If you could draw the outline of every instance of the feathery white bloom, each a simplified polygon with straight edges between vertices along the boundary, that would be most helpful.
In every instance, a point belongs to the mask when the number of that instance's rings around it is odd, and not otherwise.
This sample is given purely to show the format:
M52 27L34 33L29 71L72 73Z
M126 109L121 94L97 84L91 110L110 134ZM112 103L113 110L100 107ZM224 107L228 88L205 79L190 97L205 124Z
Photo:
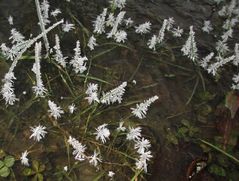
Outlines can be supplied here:
M97 167L99 162L102 162L102 160L99 156L99 153L94 150L94 154L93 155L88 157L89 161L90 164L96 167Z
M137 149L138 154L139 153L143 153L151 147L151 144L149 140L144 138L140 138L142 139L136 140L136 142L134 148Z
M58 107L53 101L48 100L48 105L50 109L47 111L51 114L49 115L53 117L56 119L60 118L62 116L60 115L64 113L64 111L60 108L62 107Z
M131 108L132 112L132 114L139 118L140 119L142 119L146 117L147 112L150 105L158 99L158 96L154 96L150 98L141 103L136 105L136 108Z
M181 37L183 33L183 29L182 29L179 27L175 28L173 28L172 33L174 37Z
M120 9L124 8L126 4L126 0L111 0L110 2L112 6Z
M130 140L131 140L135 141L140 139L141 135L141 130L142 132L141 127L137 127L135 128L129 127L129 132L127 134L127 138L125 139Z
M118 27L122 22L126 12L125 11L121 11L117 16L112 29L107 35L107 38L111 38L117 33L118 29Z
M21 164L25 166L29 166L29 159L27 158L28 154L29 154L27 150L26 151L22 153L20 158L21 162Z
M149 40L147 44L149 48L154 50L155 51L156 50L156 46L157 42L158 39L156 35L153 35L151 39Z
M46 25L50 23L49 16L49 10L50 6L48 1L47 0L43 0L41 4L41 12L43 20L44 25Z
M207 69L208 65L208 64L213 57L214 57L214 53L212 51L210 54L203 58L201 62L199 63L201 67L204 67L202 68Z
M129 27L135 22L130 18L126 19L125 18L124 22L127 27Z
M99 140L104 144L106 141L106 139L109 139L110 133L109 129L105 127L107 126L107 124L103 124L101 125L96 128L96 132L94 133L96 136L96 140L97 140L101 139Z
M186 57L187 55L189 59L190 58L194 63L195 61L198 57L198 55L197 50L198 52L196 45L195 36L195 32L193 30L193 26L190 26L190 31L189 36L184 46L183 46L181 50Z
M122 42L124 43L126 39L127 41L127 34L124 30L120 30L117 32L116 33L114 37L115 41L119 43Z
M75 112L76 108L74 103L68 106L69 113L70 112L72 114Z
M61 14L61 10L60 9L57 9L53 10L50 14L54 17L55 17L59 14Z
M33 86L33 90L37 97L39 96L40 97L44 97L47 91L43 84L42 78L41 77L40 66L41 50L41 42L35 44L35 62L33 67L32 70L35 73L36 77L36 86Z
M86 156L85 154L86 146L82 144L77 140L74 138L73 138L70 136L68 140L68 143L72 146L74 150L73 151L73 155L74 155L76 160L82 161L85 160Z
M107 26L113 27L115 20L114 14L112 13L111 12L108 16L106 23L106 27Z
M125 87L127 86L127 82L123 82L121 85L113 89L106 93L103 92L103 94L101 98L101 103L109 105L117 102L120 103L122 102L122 96L124 95L125 91Z
M55 51L55 53L54 57L57 63L58 63L63 67L65 68L66 66L66 61L67 57L64 57L60 48L60 40L58 36L59 35L55 35L55 46L53 47Z
M235 54L235 60L234 58L233 63L236 67L239 63L239 44L237 43L236 42L234 50Z
M47 133L45 130L46 128L45 126L41 126L40 123L38 126L32 127L31 126L31 130L32 134L31 133L30 139L33 138L34 140L39 142L40 140L44 138Z
M93 22L94 30L93 32L99 34L101 34L105 32L105 21L107 12L107 8L104 8L103 12L99 15L97 17L95 21Z
M90 83L89 83L87 87L86 94L89 96L84 99L87 99L89 104L92 104L94 102L99 102L98 93L98 84Z
M64 32L68 32L74 29L75 29L75 25L70 23L67 21L63 24L62 25L62 29Z
M140 25L135 27L136 30L134 31L139 34L144 34L148 33L151 29L151 24L148 20L148 22L146 22L142 24L140 24Z
M127 128L123 126L124 122L122 120L119 124L119 127L115 130L124 132L126 129Z
M80 73L78 72L82 73L87 69L86 65L86 61L89 59L85 56L83 57L81 56L80 41L77 41L76 44L76 48L74 49L75 53L74 57L71 61L70 59L70 64L73 66L75 73Z
M1 93L5 101L5 104L12 105L14 105L15 102L19 100L16 96L14 92L14 88L13 81L16 80L16 79L13 72L8 72L7 74L6 72L4 79L1 81L3 81L3 85L1 91Z
M210 21L208 20L206 21L204 21L204 26L202 27L202 31L208 33L210 33L213 29Z
M10 15L8 18L8 23L11 25L13 25L13 17Z
M115 174L113 171L109 171L108 174L108 176L112 178Z
M164 19L162 27L159 32L157 39L157 41L159 44L162 43L162 42L164 39L166 28L168 27L168 23L169 24L167 19Z
M91 49L89 50L94 50L94 47L98 45L96 42L96 40L94 36L92 35L89 40L87 46Z

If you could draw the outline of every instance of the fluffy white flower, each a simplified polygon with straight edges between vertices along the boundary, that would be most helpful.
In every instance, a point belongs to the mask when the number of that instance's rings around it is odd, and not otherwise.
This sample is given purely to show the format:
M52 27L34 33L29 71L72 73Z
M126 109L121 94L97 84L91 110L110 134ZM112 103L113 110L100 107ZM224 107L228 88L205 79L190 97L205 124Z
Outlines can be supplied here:
M70 136L68 140L68 143L74 148L73 152L73 156L74 155L76 160L82 161L85 160L86 156L85 154L86 146L82 144L77 140L74 138L73 138Z
M67 57L64 57L61 51L60 46L60 40L58 36L59 35L55 35L55 46L53 48L55 49L55 53L54 57L57 63L58 63L63 67L65 68L66 66L66 61Z
M130 140L131 140L135 141L140 139L141 135L141 127L137 127L135 128L129 127L129 132L127 134L127 138L125 139Z
M96 132L94 133L96 136L96 140L99 140L100 139L102 143L105 143L107 138L108 139L109 139L110 133L109 129L105 127L107 126L107 124L103 124L101 125L96 128Z
M107 8L105 8L101 14L97 16L96 20L92 23L95 23L93 24L94 28L94 33L101 34L105 32L105 23L106 23L105 21L107 12Z
M28 154L29 154L27 150L26 151L22 153L20 158L21 162L21 164L25 166L29 166L29 159L27 158Z
M70 112L72 114L75 112L76 108L74 103L68 106L69 113Z
M94 50L94 47L97 46L96 40L94 36L92 35L89 40L87 46L91 49L89 50Z
M154 96L150 98L141 103L136 105L136 108L131 108L132 112L132 114L139 118L140 119L142 119L146 117L147 112L150 105L158 99L158 96Z
M78 72L83 73L86 69L87 71L86 62L89 59L85 56L83 57L81 56L80 41L77 41L76 44L76 48L74 49L75 53L74 58L70 60L70 64L73 66L75 73L80 73Z
M42 138L44 138L47 133L45 130L46 128L45 126L41 126L40 123L38 126L32 127L31 126L31 131L32 133L30 137L30 139L33 138L34 140L39 142Z
M97 167L99 162L102 162L102 160L99 156L99 153L95 151L94 150L94 154L93 155L88 157L89 161L90 164L96 167Z
M51 114L49 115L53 117L56 119L60 118L62 116L60 115L64 113L64 112L61 108L56 105L53 101L48 100L48 105L50 109L50 110L47 111Z
M126 31L120 30L117 32L116 33L114 37L114 39L117 40L115 41L119 43L122 42L124 43L127 38L127 33L125 32Z
M122 98L125 92L125 87L127 86L127 82L123 82L121 85L113 89L106 93L103 92L103 94L101 98L101 103L111 105L109 104L117 103L115 102L121 103L123 98Z
M62 25L62 29L64 32L68 32L74 29L75 29L75 25L70 23L67 21L63 24Z
M210 33L213 29L210 21L208 20L209 21L204 21L204 26L202 27L202 31L208 33Z
M194 63L195 61L198 57L198 55L197 50L198 52L196 45L195 36L195 32L193 30L193 26L190 26L190 31L189 36L184 46L183 46L181 50L186 57L187 55L189 59L190 58Z
M135 27L136 31L135 32L139 34L144 34L148 33L151 29L151 24L148 20L148 22L146 22L142 24L140 24L140 25Z

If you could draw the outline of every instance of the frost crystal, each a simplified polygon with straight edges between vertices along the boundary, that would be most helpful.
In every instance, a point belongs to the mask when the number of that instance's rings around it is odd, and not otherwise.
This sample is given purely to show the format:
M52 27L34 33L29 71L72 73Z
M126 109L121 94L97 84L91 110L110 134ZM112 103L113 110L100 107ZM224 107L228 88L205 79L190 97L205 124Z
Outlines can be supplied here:
M75 25L70 23L67 21L63 24L62 23L62 28L64 32L68 32L74 29L75 29Z
M148 22L146 22L142 24L140 24L140 25L135 27L136 30L135 31L136 33L141 34L145 34L149 32L151 28L151 24L148 20Z
M185 44L182 48L181 50L186 57L187 55L189 59L190 58L194 63L195 61L198 57L197 49L195 39L195 32L193 30L193 26L190 26L190 31L189 36Z
M55 35L55 43L54 50L55 48L55 53L54 57L56 61L57 62L63 67L65 68L66 66L66 61L67 57L63 57L63 55L60 48L60 41L58 35Z
M82 144L77 140L74 138L73 138L70 136L68 140L68 143L74 148L73 152L73 156L74 155L76 160L83 161L84 161L86 157L85 154L86 146Z
M157 38L156 34L155 36L154 34L150 40L149 40L147 44L150 49L156 50Z
M127 38L127 33L125 31L121 30L120 29L117 33L116 31L115 38L114 36L115 41L119 43L122 42L124 43Z
M234 58L233 63L236 67L239 63L239 44L237 43L236 42L234 50L235 54L235 60Z
M52 11L51 14L54 18L55 17L62 12L61 11L60 9L56 9Z
M44 86L43 83L42 79L41 78L40 66L41 46L41 42L35 44L35 62L32 69L36 76L36 86L33 86L33 90L37 97L39 96L40 97L44 97L47 91Z
M74 113L76 109L75 104L72 104L68 106L68 109L71 115L72 114Z
M97 46L96 40L94 36L92 35L89 40L87 46L91 49L89 50L94 50L94 47Z
M110 133L109 129L105 127L107 126L107 124L103 124L101 125L96 128L96 132L94 133L96 136L96 140L99 140L100 139L103 144L106 142L106 139L109 139Z
M208 65L208 64L212 58L213 58L214 54L212 51L210 54L203 58L201 62L199 63L202 68L207 69Z
M94 150L94 154L93 155L88 157L89 161L90 164L96 167L97 167L99 162L102 162L102 160L99 156L99 153L95 151Z
M86 56L83 57L81 56L80 41L77 41L76 44L76 48L74 49L75 53L74 57L70 62L70 63L73 67L76 74L80 72L81 73L82 73L87 69L86 65L86 61L88 60Z
M139 153L142 153L149 149L151 146L151 144L149 140L144 138L139 139L141 140L136 140L135 147L133 148L137 149L138 154Z
M204 26L202 27L202 31L208 33L210 33L213 29L210 21L204 21Z
M107 35L107 38L112 38L118 31L118 27L122 22L126 12L125 11L121 11L117 16L112 29Z
M47 128L44 126L39 125L35 127L31 127L32 135L31 134L30 139L33 138L34 140L39 142L42 138L44 138L47 133L45 130Z
M126 4L126 0L111 0L110 2L112 6L120 9L124 8Z
M124 95L125 91L125 87L127 86L127 82L123 82L122 84L114 89L113 89L106 93L103 93L102 97L101 98L101 103L109 105L117 102L120 103L122 102L122 96Z
M163 22L162 28L160 29L159 34L157 38L157 41L159 44L162 43L163 39L164 41L165 31L168 26L168 24L169 24L167 19L166 18Z
M13 17L11 15L8 17L8 21L10 25L13 25Z
M84 99L87 99L89 104L92 104L94 102L99 102L98 93L98 85L93 83L89 83L87 88L86 93L86 94L89 96Z
M25 166L29 166L29 159L27 158L28 154L28 153L27 149L26 151L22 153L20 158L21 162L21 164Z
M172 31L171 31L174 37L181 37L183 33L183 29L182 29L179 27L175 28L174 27Z
M51 114L49 115L52 116L56 119L60 118L62 116L60 115L64 113L64 112L61 108L57 106L54 102L49 100L48 103L48 107L49 105L50 110L47 111Z
M127 134L127 138L125 139L130 140L131 140L135 141L140 139L141 135L141 127L137 127L135 128L129 127L129 132Z
M106 23L105 21L107 12L107 8L105 8L101 14L97 16L96 20L92 23L95 23L93 24L94 28L94 33L101 34L105 32L105 23Z
M132 114L139 118L140 119L141 119L145 118L148 110L148 107L154 102L158 99L158 96L154 96L150 98L141 103L136 105L136 108L131 108L132 112Z

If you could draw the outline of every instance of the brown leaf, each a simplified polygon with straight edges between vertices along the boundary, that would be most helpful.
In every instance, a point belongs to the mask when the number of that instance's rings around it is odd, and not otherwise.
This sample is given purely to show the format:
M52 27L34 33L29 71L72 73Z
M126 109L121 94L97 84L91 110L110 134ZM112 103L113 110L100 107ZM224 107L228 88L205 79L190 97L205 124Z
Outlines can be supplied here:
M239 96L237 95L236 94L234 91L232 91L228 93L226 97L226 101L225 106L230 110L231 114L231 118L234 118L239 107Z

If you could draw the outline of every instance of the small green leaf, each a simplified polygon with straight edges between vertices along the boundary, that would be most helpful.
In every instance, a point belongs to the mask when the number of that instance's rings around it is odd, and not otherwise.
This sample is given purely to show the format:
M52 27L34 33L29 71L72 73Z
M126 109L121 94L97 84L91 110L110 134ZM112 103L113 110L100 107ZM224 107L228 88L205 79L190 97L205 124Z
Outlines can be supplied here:
M181 122L184 126L189 127L190 127L190 122L188 120L184 119L182 120L181 121Z
M38 181L43 181L43 175L39 173L37 175Z
M35 172L30 168L25 168L23 171L23 175L26 176L30 176L35 174Z
M5 154L4 150L0 149L0 159L2 159L5 155L6 157L6 152Z
M9 168L5 166L1 168L0 171L0 175L1 177L5 177L9 176L10 172Z
M15 161L14 157L12 156L6 156L4 160L4 164L9 168L13 166Z
M43 172L45 169L45 165L44 164L40 164L38 171L39 172Z
M34 170L34 171L38 172L39 168L39 162L35 160L33 160L32 165L32 166Z
M0 167L1 169L4 165L4 162L0 160Z

